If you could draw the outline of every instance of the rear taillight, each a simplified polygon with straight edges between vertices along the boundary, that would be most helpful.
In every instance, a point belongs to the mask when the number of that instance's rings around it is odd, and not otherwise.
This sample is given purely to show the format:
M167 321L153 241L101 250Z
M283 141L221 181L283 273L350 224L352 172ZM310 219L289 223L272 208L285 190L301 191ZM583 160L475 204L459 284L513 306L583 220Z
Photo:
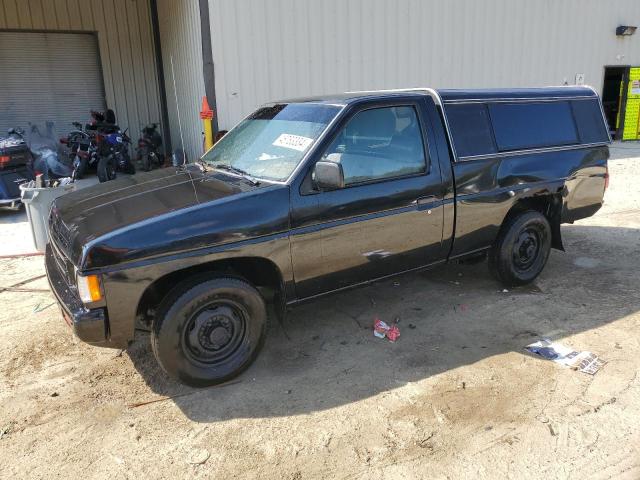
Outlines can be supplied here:
M77 154L78 156L84 159L89 158L90 154L88 152L79 150L78 149Z
M606 168L605 176L604 174L605 184L605 191L607 190L609 185L609 181L610 175L609 176L608 165Z
M3 166L7 165L10 161L10 157L8 156L0 156L0 166Z
M66 138L60 138L60 140L59 140L61 144L66 145L68 144L68 139Z

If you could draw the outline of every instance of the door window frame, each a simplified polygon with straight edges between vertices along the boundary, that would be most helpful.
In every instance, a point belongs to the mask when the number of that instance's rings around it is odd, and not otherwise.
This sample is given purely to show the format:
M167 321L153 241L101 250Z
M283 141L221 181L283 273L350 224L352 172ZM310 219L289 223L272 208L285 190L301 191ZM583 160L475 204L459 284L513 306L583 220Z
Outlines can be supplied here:
M422 140L425 167L423 171L390 177L368 180L349 184L338 190L344 190L379 183L395 181L403 179L430 175L432 171L432 162L429 150L427 120L421 98L414 99L388 99L370 102L355 106L345 114L335 127L335 131L322 144L322 149L318 149L314 154L312 160L308 164L298 191L302 196L315 195L328 192L314 189L312 184L311 177L314 166L319 161L348 124L355 116L364 111L383 108L406 107L412 107L419 123Z

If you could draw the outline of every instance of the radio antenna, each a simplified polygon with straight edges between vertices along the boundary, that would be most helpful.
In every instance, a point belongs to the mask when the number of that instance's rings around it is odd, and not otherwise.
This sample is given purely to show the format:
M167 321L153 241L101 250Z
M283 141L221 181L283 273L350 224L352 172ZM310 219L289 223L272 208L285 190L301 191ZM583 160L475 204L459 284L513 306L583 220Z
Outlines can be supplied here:
M181 146L183 157L183 165L186 164L186 154L184 148L184 143L183 132L180 113L176 84L173 56L171 54L170 59L172 73L173 87L176 105L177 114L180 134Z

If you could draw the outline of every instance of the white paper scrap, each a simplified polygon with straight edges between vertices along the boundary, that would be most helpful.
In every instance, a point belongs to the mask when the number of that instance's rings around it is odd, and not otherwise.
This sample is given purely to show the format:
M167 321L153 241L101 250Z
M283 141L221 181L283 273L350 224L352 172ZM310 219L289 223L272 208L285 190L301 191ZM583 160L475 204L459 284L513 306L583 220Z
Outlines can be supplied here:
M313 141L313 139L306 137L297 135L289 134L281 134L273 143L274 146L277 146L296 150L301 152L306 150Z
M548 339L544 339L526 346L525 349L544 358L587 374L593 375L606 363L596 355L587 351L576 352L570 348L558 343L553 343Z

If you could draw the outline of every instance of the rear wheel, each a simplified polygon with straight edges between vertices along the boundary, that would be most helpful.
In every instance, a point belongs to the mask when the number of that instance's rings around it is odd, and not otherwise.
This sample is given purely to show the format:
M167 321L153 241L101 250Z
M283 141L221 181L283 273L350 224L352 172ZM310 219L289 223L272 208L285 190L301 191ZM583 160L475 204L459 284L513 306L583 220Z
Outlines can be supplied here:
M105 182L116 178L116 164L115 159L113 155L109 155L100 158L98 162L97 169L97 173L100 183Z
M198 276L179 284L165 298L160 305L154 323L151 338L152 349L159 364L171 377L191 386L204 387L224 382L238 375L252 363L264 342L267 324L267 314L264 299L252 285L238 278Z
M145 153L141 155L141 159L140 161L142 166L142 170L147 172L151 170L151 159L149 153Z
M507 219L502 227L499 235L489 255L489 265L492 272L501 282L508 286L517 286L532 283L542 271L548 259L551 246L551 228L545 216L536 211L527 211Z

